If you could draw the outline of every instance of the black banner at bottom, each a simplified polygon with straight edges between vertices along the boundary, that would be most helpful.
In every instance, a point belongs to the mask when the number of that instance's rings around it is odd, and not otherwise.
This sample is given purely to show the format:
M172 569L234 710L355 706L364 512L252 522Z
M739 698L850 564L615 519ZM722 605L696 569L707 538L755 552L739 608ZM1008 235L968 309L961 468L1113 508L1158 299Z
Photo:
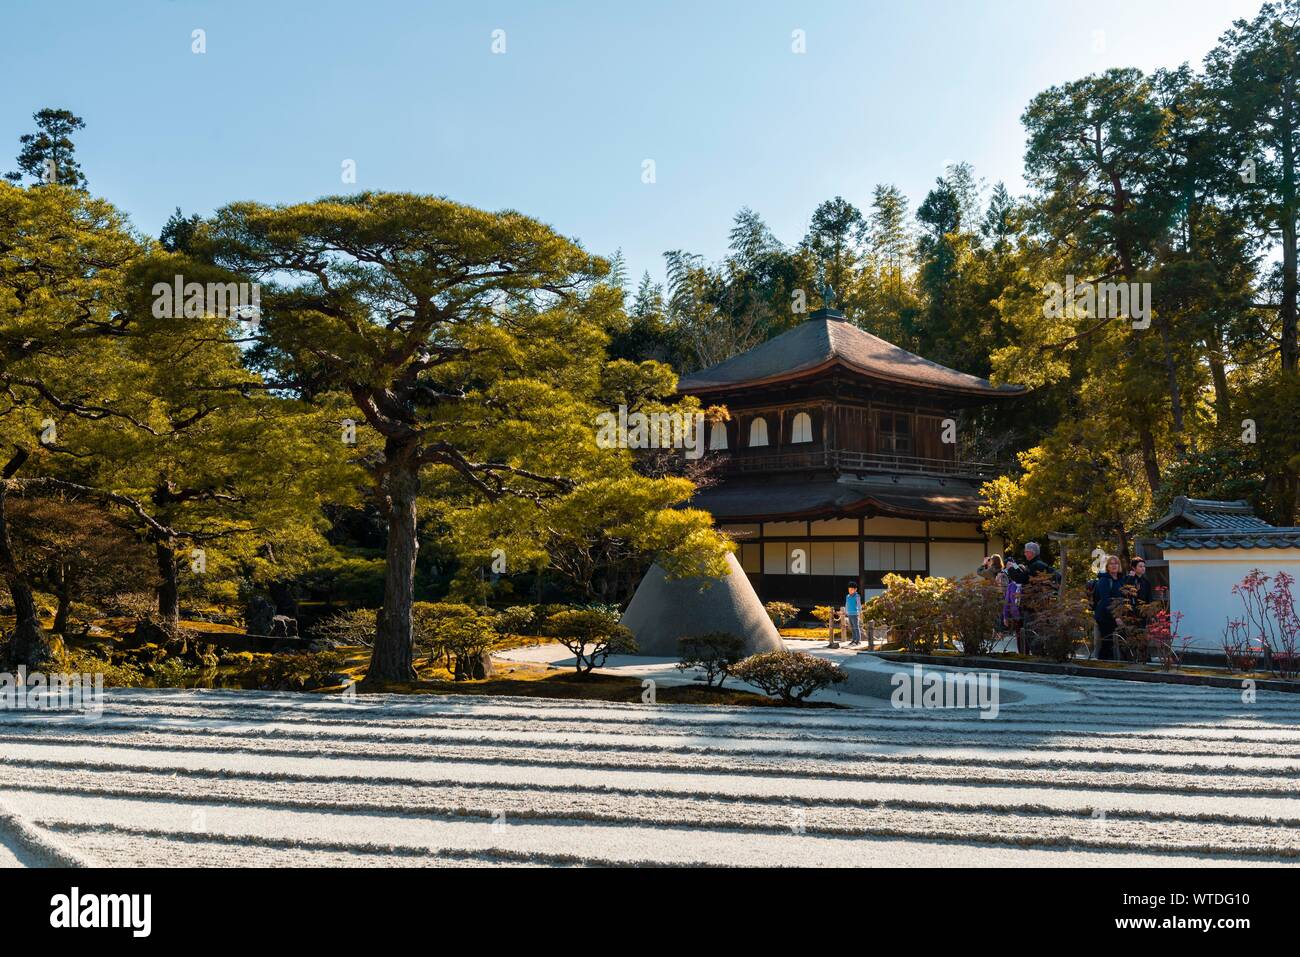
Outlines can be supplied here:
M798 920L801 908L811 916L886 919L901 932L912 926L931 944L951 937L969 942L972 919L1010 921L1018 933L1040 929L1057 939L1065 926L1070 939L1192 933L1225 945L1252 933L1293 933L1296 872L1286 867L1250 869L1066 870L1030 869L798 870L550 869L229 869L35 870L0 872L0 898L7 903L6 944L76 937L132 947L156 941L189 943L208 933L233 942L245 921L258 943L338 943L375 919L394 926L466 919L481 925L488 910L492 940L535 938L539 928L552 921L572 932L652 920L657 937L679 923L682 933L701 932L746 933L748 920L760 921L764 931L807 937L809 926Z

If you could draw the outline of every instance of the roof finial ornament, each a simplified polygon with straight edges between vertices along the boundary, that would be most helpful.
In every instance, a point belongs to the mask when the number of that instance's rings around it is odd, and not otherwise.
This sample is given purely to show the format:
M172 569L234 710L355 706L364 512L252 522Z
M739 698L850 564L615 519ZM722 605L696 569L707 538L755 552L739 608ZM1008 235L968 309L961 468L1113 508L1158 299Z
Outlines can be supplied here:
M818 290L822 303L822 307L811 314L811 319L822 320L828 319L837 320L845 320L845 314L835 306L836 294L829 281L824 279L819 286Z

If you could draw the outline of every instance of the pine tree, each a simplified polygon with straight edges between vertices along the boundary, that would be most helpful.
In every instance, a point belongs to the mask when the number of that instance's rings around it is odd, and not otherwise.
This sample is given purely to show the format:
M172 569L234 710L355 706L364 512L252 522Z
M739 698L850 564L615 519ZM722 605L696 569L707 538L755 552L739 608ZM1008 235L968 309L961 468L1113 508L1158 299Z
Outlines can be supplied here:
M17 158L19 169L6 174L5 178L16 184L21 183L24 175L37 184L58 184L77 189L86 189L86 179L75 157L75 146L70 135L85 127L84 121L67 110L45 108L32 115L39 132L21 135L20 140L22 147Z

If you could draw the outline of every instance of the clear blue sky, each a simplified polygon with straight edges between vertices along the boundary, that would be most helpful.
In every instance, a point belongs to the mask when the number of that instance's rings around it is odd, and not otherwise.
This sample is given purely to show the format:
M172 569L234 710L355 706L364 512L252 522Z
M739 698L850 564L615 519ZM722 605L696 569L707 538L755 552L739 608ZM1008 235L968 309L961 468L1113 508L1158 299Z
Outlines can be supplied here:
M431 0L6 0L0 13L0 162L7 170L35 109L64 106L86 119L78 150L92 189L127 211L140 230L155 235L174 206L204 214L236 198L285 203L364 188L431 192L490 209L514 208L538 217L602 255L622 247L635 280L646 267L659 279L664 249L683 248L715 257L723 253L731 217L744 204L758 210L784 242L798 241L816 204L839 193L865 209L874 183L896 182L916 205L947 162L968 160L982 178L1021 190L1023 136L1018 117L1035 92L1110 66L1159 67L1199 61L1234 18L1254 15L1260 0L967 0L875 0L591 2L439 2ZM357 162L356 186L341 183L341 163ZM206 30L207 53L190 52L194 29ZM506 54L491 53L492 31L505 30ZM645 158L656 161L656 184L640 181ZM806 32L806 54L790 51L795 29Z

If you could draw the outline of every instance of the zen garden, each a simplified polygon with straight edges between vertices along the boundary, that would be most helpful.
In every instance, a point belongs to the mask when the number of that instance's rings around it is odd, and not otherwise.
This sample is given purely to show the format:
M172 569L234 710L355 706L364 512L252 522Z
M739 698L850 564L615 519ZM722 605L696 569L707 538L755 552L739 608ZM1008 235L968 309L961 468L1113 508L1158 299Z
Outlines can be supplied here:
M1215 77L1113 73L1042 94L1025 114L1037 194L1016 200L999 185L984 199L969 165L952 165L912 217L895 189L881 185L865 213L838 196L815 209L809 234L787 247L748 208L737 214L725 263L671 252L667 287L646 276L631 293L619 255L601 258L522 213L489 213L434 196L369 192L280 207L235 202L208 218L176 212L157 241L138 235L114 206L91 193L74 155L78 116L42 109L0 197L3 214L0 562L6 583L4 661L33 672L100 673L108 686L523 695L641 701L644 682L627 658L673 659L690 680L668 682L665 701L793 704L846 678L842 667L784 644L868 634L870 651L1292 681L1300 667L1300 626L1291 591L1300 566L1295 410L1300 409L1294 256L1267 267L1245 237L1295 212L1191 150ZM1125 287L1106 282L1054 309L1036 279L1063 273L1139 280L1170 307L1146 319L1097 317ZM1123 162L1064 141L1090 122L1143 125L1149 138ZM1052 233L1093 210L1089 247L1065 251ZM1126 420L1089 415L1101 395L1131 395ZM1129 112L1103 111L1119 88ZM1191 194L1199 205L1158 204Z
M132 801L329 810L309 781L285 798L240 764L222 778L192 746L196 735L275 773L280 753L334 760L357 781L347 826L331 843L237 813L220 820L266 864L404 853L406 819L385 819L387 761L412 776L425 760L464 762L464 792L433 782L419 800L458 826L518 792L533 816L640 828L757 829L752 843L593 844L558 825L512 849L449 829L435 856L495 862L861 863L855 838L890 839L881 859L1027 861L1289 860L1300 853L1296 829L1267 828L1295 786L1236 764L1293 759L1300 696L1300 325L1300 78L1300 6L1288 0L1228 26L1201 63L1161 69L1111 68L1043 89L1023 106L1023 192L952 160L919 198L888 182L814 205L804 235L775 235L756 199L719 226L720 258L674 247L638 279L620 249L593 250L526 210L490 210L438 192L359 188L265 203L231 195L209 212L177 207L157 236L138 227L83 149L98 118L65 102L31 103L0 198L0 671L1 784L48 860L132 866L152 860L140 835L183 848L188 861L221 863L219 842L167 834ZM783 775L809 806L799 825L833 838L825 851L785 842L785 823L761 824ZM45 742L23 712L52 708L91 688L100 719ZM681 783L704 767L737 775L735 802ZM60 746L46 784L3 776ZM1260 805L1210 813L1194 795L1246 793ZM962 792L968 831L956 828L936 784ZM1132 825L1113 833L1089 824L1101 805ZM617 775L640 767L663 791L641 793ZM876 817L853 817L856 787L870 792ZM1061 797L1033 794L1050 765ZM127 779L122 746L150 768ZM1237 737L1195 737L1217 721Z

